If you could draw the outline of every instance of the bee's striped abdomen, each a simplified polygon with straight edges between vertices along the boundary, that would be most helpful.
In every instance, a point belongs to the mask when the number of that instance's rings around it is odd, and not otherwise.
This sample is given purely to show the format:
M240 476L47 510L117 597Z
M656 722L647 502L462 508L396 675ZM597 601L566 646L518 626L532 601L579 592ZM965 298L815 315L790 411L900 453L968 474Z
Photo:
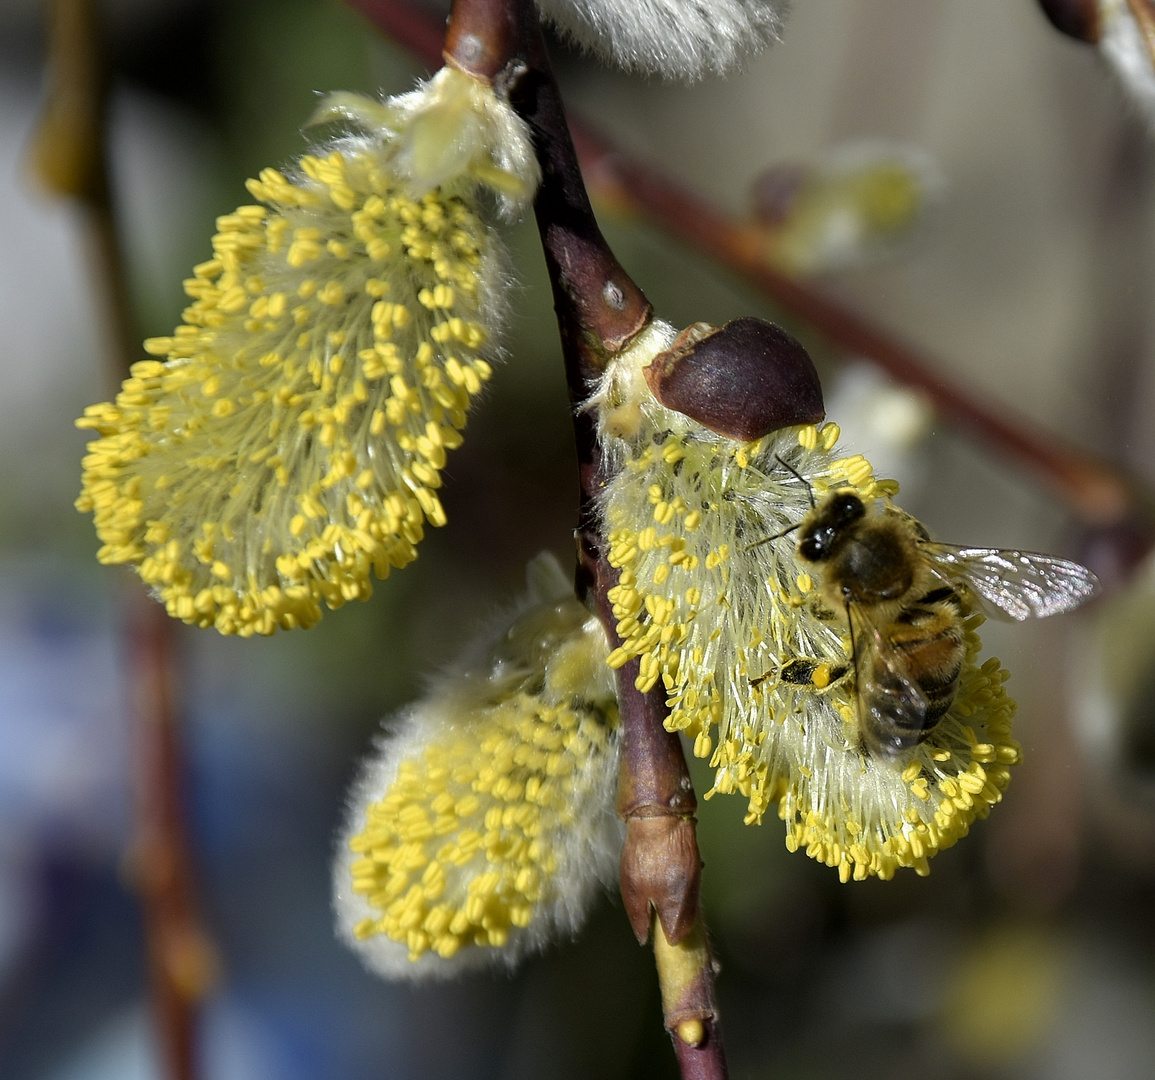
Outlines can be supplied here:
M926 735L949 709L954 700L965 655L965 650L960 614L961 599L953 588L944 586L927 594L897 617L890 627L889 640L905 661L908 672L925 696L928 703L922 737Z

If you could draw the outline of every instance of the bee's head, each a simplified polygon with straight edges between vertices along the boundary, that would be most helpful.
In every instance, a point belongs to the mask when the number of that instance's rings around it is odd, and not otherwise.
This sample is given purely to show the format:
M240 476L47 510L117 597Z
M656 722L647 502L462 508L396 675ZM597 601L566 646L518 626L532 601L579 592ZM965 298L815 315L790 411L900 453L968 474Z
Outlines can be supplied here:
M817 562L830 558L846 535L846 531L865 516L866 508L861 498L853 489L844 488L830 494L812 513L812 519L804 525L798 548L799 554L808 561Z

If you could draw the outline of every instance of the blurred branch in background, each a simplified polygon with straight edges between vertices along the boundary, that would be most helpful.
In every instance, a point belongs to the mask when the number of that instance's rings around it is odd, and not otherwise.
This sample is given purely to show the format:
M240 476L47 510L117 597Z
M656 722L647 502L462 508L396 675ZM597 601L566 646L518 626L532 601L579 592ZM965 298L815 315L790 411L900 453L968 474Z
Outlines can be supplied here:
M996 403L946 377L918 350L808 283L782 273L767 260L768 230L755 222L732 219L657 170L630 157L573 114L569 123L590 194L633 208L688 245L743 276L783 311L805 322L848 355L867 358L898 381L925 394L942 417L983 445L993 448L1048 484L1097 539L1107 538L1106 559L1130 569L1152 545L1152 497L1131 477L1043 430L1002 403ZM352 7L433 68L441 62L441 20L408 0L345 0Z
M165 1074L175 1080L192 1080L196 1075L197 1006L215 979L218 954L200 922L182 787L184 769L179 724L179 701L174 628L163 609L134 585L125 592L124 637L131 700L136 784L135 838L126 865L143 905L153 1002ZM102 318L111 387L120 385L138 352L106 155L107 79L101 53L101 30L94 0L51 0L46 6L49 19L49 83L44 112L29 152L30 164L40 184L52 194L74 199L83 208L90 244L91 277Z

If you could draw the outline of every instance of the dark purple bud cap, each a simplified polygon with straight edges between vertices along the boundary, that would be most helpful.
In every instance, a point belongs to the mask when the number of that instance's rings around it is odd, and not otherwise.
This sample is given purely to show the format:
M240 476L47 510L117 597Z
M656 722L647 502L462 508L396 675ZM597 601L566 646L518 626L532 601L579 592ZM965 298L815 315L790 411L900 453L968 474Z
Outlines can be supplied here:
M1098 0L1039 0L1040 6L1048 19L1059 31L1071 37L1084 42L1093 44L1099 42L1101 31Z
M709 429L737 441L750 442L784 427L820 422L825 415L821 386L814 365L804 347L777 325L747 316L717 328L707 323L695 323L682 332L667 352L660 353L643 371L651 391L662 405L692 418Z

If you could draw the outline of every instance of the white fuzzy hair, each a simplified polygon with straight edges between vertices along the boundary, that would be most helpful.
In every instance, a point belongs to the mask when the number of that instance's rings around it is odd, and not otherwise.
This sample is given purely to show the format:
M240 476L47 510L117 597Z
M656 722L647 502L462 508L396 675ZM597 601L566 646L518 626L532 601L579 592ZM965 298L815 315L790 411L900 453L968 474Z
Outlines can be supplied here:
M385 978L424 981L446 979L486 968L513 969L522 959L556 942L575 938L596 899L615 884L624 829L615 811L620 743L619 731L611 733L604 751L585 760L570 793L573 821L564 829L553 828L541 836L557 853L557 865L527 927L511 927L507 943L499 947L466 947L447 959L430 950L413 961L406 945L380 934L359 940L353 929L363 920L381 914L352 888L352 865L360 856L351 850L349 840L365 827L368 807L382 799L397 778L402 762L420 758L425 748L481 721L491 689L492 657L517 617L559 604L576 605L570 583L551 554L542 553L527 566L528 594L483 630L456 663L433 679L422 698L389 722L350 790L345 821L338 836L333 872L333 902L338 936L357 954L368 969ZM578 633L590 640L594 663L588 692L604 706L613 701L613 676L603 659L608 647L597 619L591 615ZM451 887L464 890L477 868L451 870Z
M1155 135L1155 66L1143 30L1131 12L1125 0L1100 0L1101 37L1099 47L1134 107L1146 121L1149 130Z
M722 75L737 69L748 56L758 53L779 39L788 4L787 0L535 0L542 13L569 41L614 65L631 72L690 82L711 74Z
M478 187L491 191L502 219L512 223L529 209L541 178L529 126L489 84L448 65L410 91L379 101L359 94L339 91L325 95L307 124L346 121L376 138L392 171L405 181L409 194L417 199L438 186L456 195ZM432 138L420 139L419 129L434 133ZM420 141L426 144L424 153L417 148Z

